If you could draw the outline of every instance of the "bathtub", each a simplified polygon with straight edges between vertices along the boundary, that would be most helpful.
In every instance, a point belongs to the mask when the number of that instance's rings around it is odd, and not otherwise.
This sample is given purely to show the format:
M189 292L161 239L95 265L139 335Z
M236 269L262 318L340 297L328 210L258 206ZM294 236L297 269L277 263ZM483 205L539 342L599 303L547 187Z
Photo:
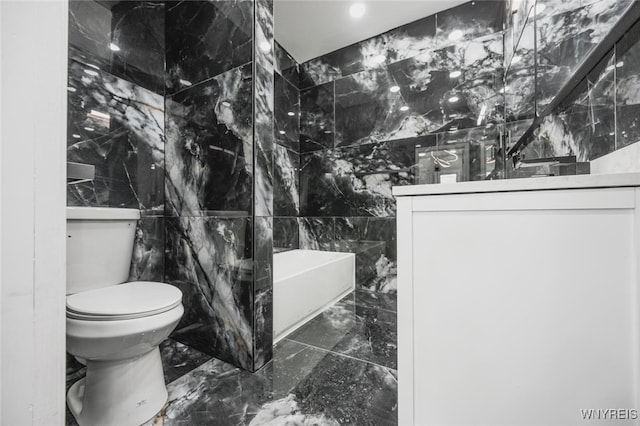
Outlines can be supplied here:
M273 311L273 324L274 344L280 340L350 292L355 289L355 254L349 253L307 250L293 250L274 254Z

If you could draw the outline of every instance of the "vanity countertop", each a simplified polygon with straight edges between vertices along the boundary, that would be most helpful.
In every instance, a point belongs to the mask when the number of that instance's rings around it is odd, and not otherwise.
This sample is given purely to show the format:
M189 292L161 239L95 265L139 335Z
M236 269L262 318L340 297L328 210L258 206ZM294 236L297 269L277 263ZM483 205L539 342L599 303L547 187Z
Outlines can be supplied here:
M453 194L503 192L548 190L563 189L600 188L613 187L631 187L640 186L640 173L619 173L621 174L579 175L532 178L463 182L453 183L398 186L393 187L393 196L403 196L436 195Z

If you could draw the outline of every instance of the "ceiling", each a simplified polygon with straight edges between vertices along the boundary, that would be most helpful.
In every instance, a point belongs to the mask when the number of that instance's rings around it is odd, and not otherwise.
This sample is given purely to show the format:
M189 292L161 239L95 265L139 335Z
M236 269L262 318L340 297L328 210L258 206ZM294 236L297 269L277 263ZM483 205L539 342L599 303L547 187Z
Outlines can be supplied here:
M349 8L356 1L336 0L274 0L275 38L294 58L297 62L301 63L349 45L369 38L405 24L466 2L466 0L376 0L361 1L366 7L365 15L357 19L350 17Z

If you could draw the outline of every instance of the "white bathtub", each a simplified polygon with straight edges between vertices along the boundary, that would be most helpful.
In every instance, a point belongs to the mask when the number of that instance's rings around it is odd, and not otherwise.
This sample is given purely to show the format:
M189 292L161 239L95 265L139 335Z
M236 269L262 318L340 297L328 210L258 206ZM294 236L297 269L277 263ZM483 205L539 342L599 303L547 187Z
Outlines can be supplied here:
M273 313L273 323L274 343L280 340L350 292L355 289L355 254L347 253L307 250L293 250L274 254Z

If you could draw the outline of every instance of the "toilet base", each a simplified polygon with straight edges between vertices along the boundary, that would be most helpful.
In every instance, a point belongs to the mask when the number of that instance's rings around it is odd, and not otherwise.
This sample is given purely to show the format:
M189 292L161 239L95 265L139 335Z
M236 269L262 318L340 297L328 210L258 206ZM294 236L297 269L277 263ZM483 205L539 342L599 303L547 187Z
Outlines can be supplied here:
M73 384L67 395L67 402L70 410L80 426L139 426L154 418L162 409L167 401L168 395L165 384L159 348L155 347L152 351L135 358L115 361L95 361L87 360L87 373L85 378Z

